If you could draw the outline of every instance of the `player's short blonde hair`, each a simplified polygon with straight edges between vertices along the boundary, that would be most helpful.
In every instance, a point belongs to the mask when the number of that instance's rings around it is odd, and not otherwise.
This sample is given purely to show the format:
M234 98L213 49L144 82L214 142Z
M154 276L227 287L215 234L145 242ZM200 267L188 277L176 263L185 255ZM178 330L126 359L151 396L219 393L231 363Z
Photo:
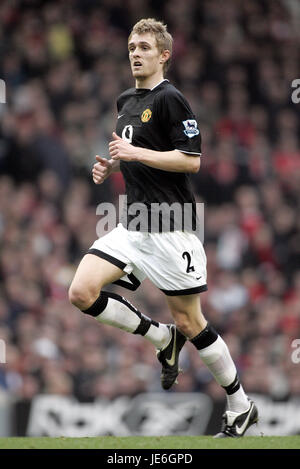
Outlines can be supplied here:
M133 27L128 39L128 43L129 42L133 34L139 34L150 33L155 36L158 49L161 53L164 50L170 50L170 57L164 64L163 71L166 72L170 65L171 60L173 39L171 35L167 30L167 26L160 21L153 18L148 18L146 19L142 19L136 23Z

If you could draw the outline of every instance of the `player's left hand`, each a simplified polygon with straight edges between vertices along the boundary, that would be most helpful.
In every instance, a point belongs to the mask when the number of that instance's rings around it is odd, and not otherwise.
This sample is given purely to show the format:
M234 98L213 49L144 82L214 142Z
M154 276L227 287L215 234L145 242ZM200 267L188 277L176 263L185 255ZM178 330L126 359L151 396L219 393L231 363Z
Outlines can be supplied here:
M112 133L113 139L109 144L109 149L110 157L114 160L133 161L137 161L137 147L135 147L121 138L114 132Z

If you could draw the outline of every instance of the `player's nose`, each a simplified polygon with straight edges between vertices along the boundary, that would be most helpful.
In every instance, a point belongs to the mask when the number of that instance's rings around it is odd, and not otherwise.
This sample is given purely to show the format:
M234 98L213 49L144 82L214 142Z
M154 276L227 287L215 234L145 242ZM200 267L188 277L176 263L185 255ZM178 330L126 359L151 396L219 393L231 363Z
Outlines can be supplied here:
M132 54L133 59L134 58L136 58L140 57L140 53L139 49L136 48Z

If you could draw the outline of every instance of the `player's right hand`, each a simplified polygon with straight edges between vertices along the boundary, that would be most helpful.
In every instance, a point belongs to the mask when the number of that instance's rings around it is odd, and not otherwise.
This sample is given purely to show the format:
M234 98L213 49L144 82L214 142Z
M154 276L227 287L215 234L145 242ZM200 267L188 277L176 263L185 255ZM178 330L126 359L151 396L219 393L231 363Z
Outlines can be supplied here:
M99 184L103 183L106 178L108 177L112 170L112 166L110 161L105 158L103 158L98 155L95 157L97 161L98 162L94 164L92 171L93 180L95 184Z

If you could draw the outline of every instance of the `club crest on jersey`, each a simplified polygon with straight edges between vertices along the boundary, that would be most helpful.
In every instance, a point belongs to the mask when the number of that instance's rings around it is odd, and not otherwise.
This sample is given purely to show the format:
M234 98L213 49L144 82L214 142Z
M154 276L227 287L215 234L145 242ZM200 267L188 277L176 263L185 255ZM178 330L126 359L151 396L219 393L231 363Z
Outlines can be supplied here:
M148 108L145 110L144 110L141 116L142 123L143 121L144 123L149 121L150 120L152 115L152 111Z
M199 134L199 130L197 127L197 123L195 119L190 119L182 122L185 128L184 133L190 138L191 138Z

